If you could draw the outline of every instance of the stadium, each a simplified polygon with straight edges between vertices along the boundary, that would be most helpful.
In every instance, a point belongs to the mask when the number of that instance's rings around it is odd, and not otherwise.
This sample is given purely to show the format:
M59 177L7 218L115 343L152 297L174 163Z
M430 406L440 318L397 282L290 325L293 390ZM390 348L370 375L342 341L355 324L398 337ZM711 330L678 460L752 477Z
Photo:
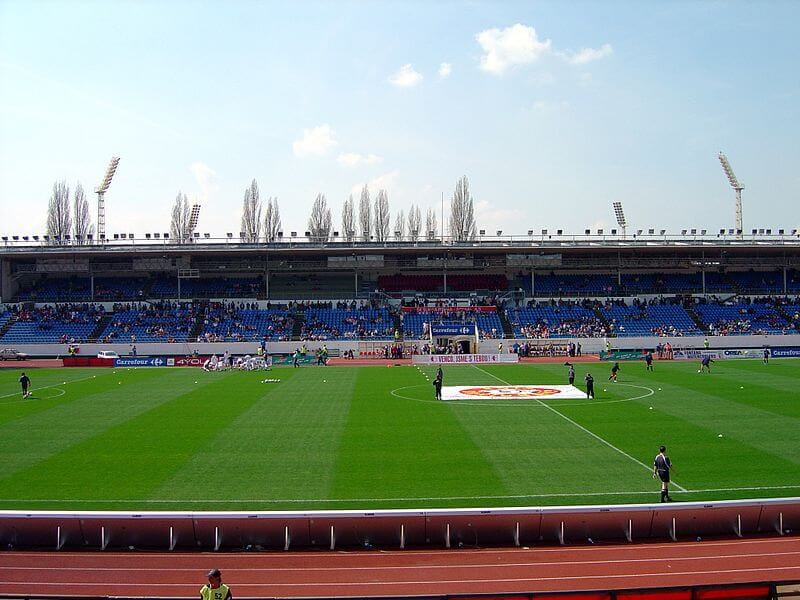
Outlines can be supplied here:
M434 2L112 2L0 2L0 519L0 600L247 599L594 600L776 600L800 597L800 225L798 221L797 4L777 2Z

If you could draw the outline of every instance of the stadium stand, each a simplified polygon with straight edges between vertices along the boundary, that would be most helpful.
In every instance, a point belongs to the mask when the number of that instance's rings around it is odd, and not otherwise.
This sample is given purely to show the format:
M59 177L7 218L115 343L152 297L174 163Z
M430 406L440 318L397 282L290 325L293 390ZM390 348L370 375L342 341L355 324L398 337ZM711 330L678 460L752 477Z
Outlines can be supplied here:
M733 283L739 294L775 294L783 292L783 273L780 271L751 271L744 272L729 272L728 276Z
M150 284L150 280L146 278L120 277L96 277L94 281L94 299L97 301L111 301L142 300L146 298L148 289Z
M375 339L391 339L394 334L394 319L386 308L337 309L308 308L305 312L305 320L301 332L301 339L306 340L361 339L368 337Z
M42 303L87 301L91 299L91 287L89 278L44 278L29 288L18 293L17 297L20 302L35 302Z
M593 310L579 305L567 304L562 303L558 305L544 304L537 306L509 309L507 315L516 337L523 338L604 337L608 333L606 325L597 316Z
M666 294L689 293L699 293L702 289L702 277L700 273L643 273L639 274L622 274L621 278L622 284L622 290L632 294Z
M206 341L210 342L225 341L241 342L246 341L281 341L290 340L295 320L287 310L279 309L260 310L256 309L241 309L231 304L227 306L216 303L209 308L204 318L202 331L197 341Z
M503 337L503 326L496 308L492 307L490 311L476 312L455 307L444 314L424 312L403 312L403 326L404 336L409 339L427 339L428 331L426 327L433 323L460 324L477 324L480 338L484 339L499 338Z
M415 291L424 292L442 292L444 288L444 283L442 275L408 275L397 274L393 275L383 276L378 277L378 288L387 292ZM470 292L478 290L493 291L504 291L508 289L508 280L504 275L482 274L469 275L459 274L447 274L447 286L449 291L457 291Z
M86 341L104 315L102 307L89 304L60 304L53 306L48 305L37 308L16 307L12 309L11 314L16 320L1 338L4 344L39 343L64 343Z
M264 283L261 278L253 277L241 277L217 278L186 278L180 280L180 298L255 298L264 296ZM150 290L150 298L175 299L179 297L178 282L177 277L159 277L154 281Z
M149 342L186 342L196 321L196 311L192 304L186 303L165 302L157 305L144 305L137 307L133 305L115 306L115 312L99 338L105 342L126 343Z
M602 312L609 325L610 332L617 336L682 336L703 335L691 317L682 306L675 304L634 305L630 306L615 304L603 308Z
M620 288L616 281L616 277L609 274L538 274L534 276L535 296L542 297L588 296L619 295ZM516 286L531 294L531 277L518 277L516 281Z
M792 332L792 327L780 313L774 305L763 303L745 304L741 303L731 304L700 304L695 307L696 312L707 326L712 335L782 334Z

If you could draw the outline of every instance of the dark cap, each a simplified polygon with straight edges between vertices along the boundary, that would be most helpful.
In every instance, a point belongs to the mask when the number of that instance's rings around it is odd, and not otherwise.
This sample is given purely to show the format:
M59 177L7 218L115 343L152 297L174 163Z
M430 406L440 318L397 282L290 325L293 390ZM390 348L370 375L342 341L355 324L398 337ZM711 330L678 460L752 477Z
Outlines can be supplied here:
M221 573L219 569L215 568L214 568L207 573L207 577L210 578L215 577L213 578L221 577Z

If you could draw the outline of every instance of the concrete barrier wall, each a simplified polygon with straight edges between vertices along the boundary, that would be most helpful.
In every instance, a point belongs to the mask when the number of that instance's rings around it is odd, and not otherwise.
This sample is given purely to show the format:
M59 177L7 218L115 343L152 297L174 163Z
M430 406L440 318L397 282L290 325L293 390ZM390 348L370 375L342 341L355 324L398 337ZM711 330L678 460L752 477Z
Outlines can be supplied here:
M147 512L143 513L39 511L0 511L0 546L17 548L112 549L133 547L142 549L229 550L251 547L275 550L298 548L384 547L388 548L534 545L594 541L641 541L655 539L693 539L706 536L780 535L800 530L800 498L781 499L596 506L473 509L382 510L373 511L233 512Z

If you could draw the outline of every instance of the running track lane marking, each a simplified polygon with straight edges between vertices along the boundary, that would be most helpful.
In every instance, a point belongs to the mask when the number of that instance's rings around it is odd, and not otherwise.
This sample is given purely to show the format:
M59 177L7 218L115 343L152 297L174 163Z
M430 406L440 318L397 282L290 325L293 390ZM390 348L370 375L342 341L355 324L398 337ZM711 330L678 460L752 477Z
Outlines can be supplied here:
M270 567L225 567L225 573L255 572L260 573L280 572L377 571L388 571L437 570L455 568L520 568L529 567L536 568L567 565L595 565L618 564L618 559L606 560L583 560L507 563L492 562L483 564L475 563L461 563L410 565L372 566L286 567L282 566ZM798 555L800 551L785 552L691 556L682 557L676 556L634 559L630 558L623 559L626 564L666 560L673 561L724 560L742 558L761 558ZM159 572L163 571L197 573L197 567L95 567L79 566L80 572ZM0 565L0 570L40 571L45 567L48 572L57 571L73 572L79 567L71 566L60 567L56 566L26 566Z
M755 573L761 575L765 572L765 568L750 568L748 569L735 569L692 571L660 571L645 573L586 575L563 575L555 574L549 577L533 577L490 579L468 579L446 580L442 579L411 581L405 580L372 582L300 582L278 583L235 583L236 588L249 587L262 588L277 587L354 587L377 586L458 584L547 582L573 580L597 580L616 579L627 580L633 578L656 577L666 577ZM26 581L5 581L4 585L66 586L141 587L142 583L136 583L42 582L33 584ZM191 582L179 583L149 583L150 587L185 587L193 584L194 578ZM767 571L800 571L800 566L778 566L766 568Z
M538 399L536 401L557 415L617 452L628 458L641 466L651 472L651 467L642 462L609 442L603 438L561 413L551 406ZM473 364L472 366L476 369L506 385L513 385L508 382L485 370ZM672 482L680 491L685 492L689 491L673 480Z

